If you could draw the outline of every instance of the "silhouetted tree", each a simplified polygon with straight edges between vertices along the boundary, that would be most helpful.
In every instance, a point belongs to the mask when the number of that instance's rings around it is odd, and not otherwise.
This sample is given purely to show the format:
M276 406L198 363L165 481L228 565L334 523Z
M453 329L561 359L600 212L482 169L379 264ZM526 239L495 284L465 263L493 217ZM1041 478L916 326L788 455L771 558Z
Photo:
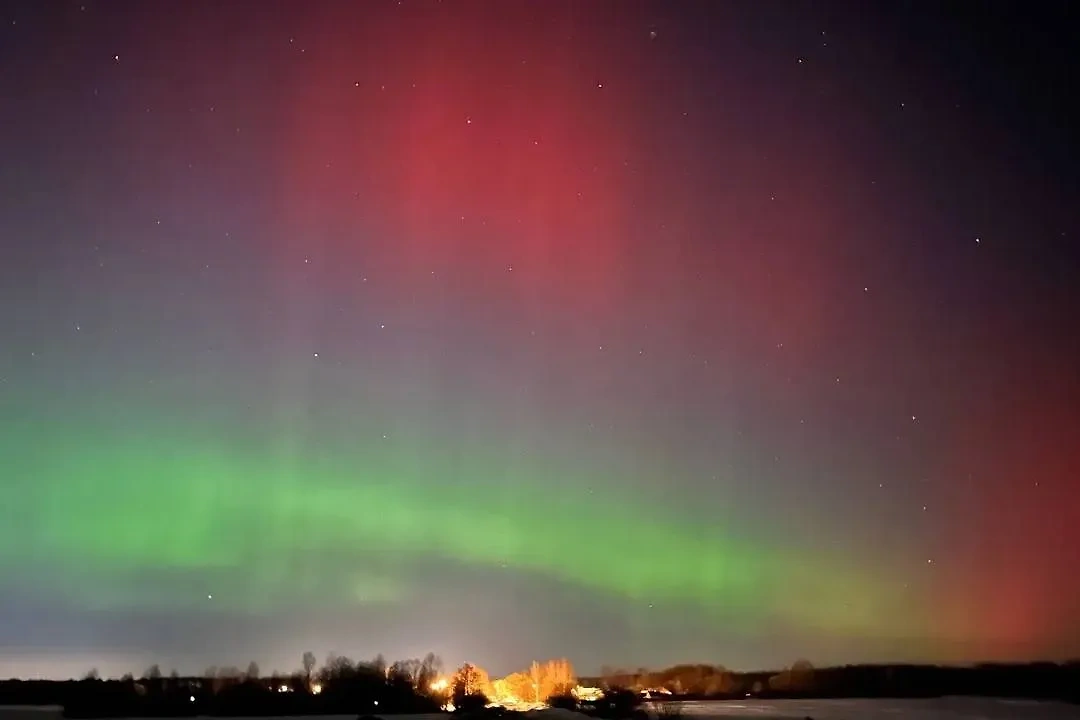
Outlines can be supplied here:
M421 661L416 680L416 686L426 692L429 690L432 684L438 677L442 669L442 661L433 653L428 653Z
M798 660L789 668L769 678L768 684L772 691L787 693L798 693L807 692L812 689L814 680L814 668L807 660Z
M360 711L387 713L431 713L448 698L449 693L427 696L430 684L418 693L404 679L415 663L397 663L390 679L380 678L369 662L356 667L343 658L330 664L342 673L341 683L334 681L318 699L304 693L305 677L299 670L284 682L296 692L271 692L269 683L226 682L233 669L224 669L224 679L211 678L223 686L215 696L211 683L186 685L186 679L170 680L159 693L149 677L136 682L129 673L120 681L82 682L0 681L0 705L62 704L66 718L188 717L197 714L208 716L290 717L313 714L354 714ZM717 677L730 677L732 688L770 695L770 676L778 689L771 692L832 697L939 697L950 694L1080 701L1080 663L985 664L967 667L908 666L852 666L815 669L803 660L780 673L731 673L714 665L686 664L654 672L641 671L620 673L625 677L648 681L650 687L675 681L688 692L715 684ZM604 699L581 704L600 717L616 720L646 720L638 693L608 688ZM498 699L508 697L510 687L525 688L515 691L526 699L534 685L529 673L516 673L496 682ZM478 708L485 698L476 694L454 698L462 709ZM648 715L667 717L669 708L661 701ZM420 661L417 674L436 666L434 660ZM476 673L460 673L473 676L466 685L482 685ZM564 698L552 695L548 704L563 704ZM596 679L583 679L582 684L598 684ZM575 706L566 698L566 707Z
M705 664L680 664L655 673L650 673L648 678L650 687L662 687L676 694L711 695L727 693L735 686L730 673L724 667Z
M100 676L97 668L92 668L83 676L83 680L89 681L93 681L100 680Z
M302 661L302 665L308 689L310 689L311 685L312 676L317 663L314 653L310 651L303 652Z
M420 677L421 661L417 659L411 659L407 660L394 662L387 668L387 680L388 684L400 686L407 686L420 691L423 687L420 683Z
M149 680L160 680L162 677L162 673L158 664L153 664L144 671L143 678Z
M350 658L331 653L327 658L322 668L316 673L316 677L324 684L328 684L337 681L346 680L355 676L357 671L357 666Z
M246 678L249 680L257 680L260 675L260 670L258 665L254 660L249 663L246 674Z

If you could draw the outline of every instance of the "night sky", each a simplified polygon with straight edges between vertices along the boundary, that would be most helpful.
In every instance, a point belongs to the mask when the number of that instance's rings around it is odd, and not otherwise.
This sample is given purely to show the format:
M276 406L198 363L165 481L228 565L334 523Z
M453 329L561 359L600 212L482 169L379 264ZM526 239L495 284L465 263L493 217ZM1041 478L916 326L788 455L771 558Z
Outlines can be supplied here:
M893 660L1060 659L1080 652L1080 252L1076 78L1077 12L1067 3L958 3L949 11L935 3L470 1L130 2L27 0L0 9L0 676L118 674L156 663L188 673L225 664L294 670L304 650L362 658L440 653L449 666L467 658L501 674L537 658L566 655L581 672L698 660L739 668Z

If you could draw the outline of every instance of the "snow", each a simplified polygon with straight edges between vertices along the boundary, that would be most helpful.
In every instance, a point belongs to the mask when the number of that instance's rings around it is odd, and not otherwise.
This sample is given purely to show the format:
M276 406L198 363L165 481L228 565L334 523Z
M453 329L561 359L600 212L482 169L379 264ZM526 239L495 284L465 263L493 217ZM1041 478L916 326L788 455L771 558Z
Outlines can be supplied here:
M688 720L744 718L758 720L768 720L792 718L822 720L1080 720L1080 707L1063 703L964 697L947 697L931 699L832 699L810 700L763 700L684 702L678 703L682 716Z

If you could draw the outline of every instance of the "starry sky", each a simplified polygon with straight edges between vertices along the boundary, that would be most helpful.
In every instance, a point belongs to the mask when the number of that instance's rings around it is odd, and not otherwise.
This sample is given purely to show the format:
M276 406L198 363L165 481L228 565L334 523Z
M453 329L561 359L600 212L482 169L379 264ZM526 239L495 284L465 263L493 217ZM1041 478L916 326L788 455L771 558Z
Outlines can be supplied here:
M811 659L813 663L1059 658L1080 655L1080 578L1073 566L1080 537L1080 395L1077 113L1070 103L1078 22L1068 3L935 6L923 3L387 0L235 3L23 0L0 10L0 676L118 674L157 662L184 672L256 659L265 670L297 668L302 651L471 660L503 674L535 658L566 656L582 671L701 660L744 670Z

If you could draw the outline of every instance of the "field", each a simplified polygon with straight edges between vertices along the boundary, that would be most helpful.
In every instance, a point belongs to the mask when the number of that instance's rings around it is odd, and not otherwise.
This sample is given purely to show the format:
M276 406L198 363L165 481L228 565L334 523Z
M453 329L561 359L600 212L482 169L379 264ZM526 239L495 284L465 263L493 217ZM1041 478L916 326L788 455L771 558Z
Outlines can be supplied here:
M810 718L819 720L1080 720L1080 707L1061 703L954 697L922 700L833 699L827 700L752 700L728 702L681 702L668 704L677 706L684 720L781 720ZM0 720L59 720L61 716L59 708L8 707L0 707ZM527 720L584 720L585 716L564 710L543 710L523 714ZM248 718L244 720L357 720L353 714L301 718ZM439 714L386 716L386 720L446 720L452 716Z
M748 718L759 720L798 718L812 718L816 720L961 720L1080 720L1080 707L1066 704L984 698L947 697L934 699L839 699L817 700L753 700L730 702L687 702L677 703L683 717L689 720Z

